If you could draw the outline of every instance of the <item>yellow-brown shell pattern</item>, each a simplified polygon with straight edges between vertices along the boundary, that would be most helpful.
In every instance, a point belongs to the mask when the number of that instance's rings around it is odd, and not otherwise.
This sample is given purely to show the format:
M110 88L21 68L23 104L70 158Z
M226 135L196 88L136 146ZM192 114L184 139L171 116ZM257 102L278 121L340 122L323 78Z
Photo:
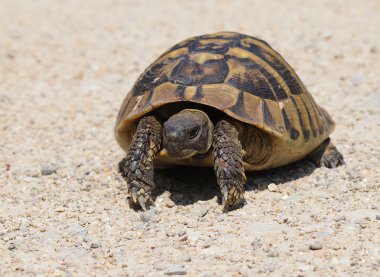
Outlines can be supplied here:
M116 127L123 128L150 111L167 103L185 101L193 102L212 106L239 120L255 126L278 138L295 142L324 139L334 130L334 123L326 111L318 106L290 65L265 41L246 35L230 32L223 32L190 38L172 47L151 64L138 79L122 105Z

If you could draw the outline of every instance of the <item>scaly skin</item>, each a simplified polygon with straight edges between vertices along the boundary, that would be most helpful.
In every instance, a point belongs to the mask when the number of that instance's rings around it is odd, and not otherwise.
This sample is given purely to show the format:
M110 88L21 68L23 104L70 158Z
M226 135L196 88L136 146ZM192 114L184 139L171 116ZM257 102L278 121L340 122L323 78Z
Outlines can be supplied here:
M220 187L222 194L222 200L223 210L227 211L229 207L238 205L244 202L244 194L243 187L246 181L246 177L244 171L242 156L242 148L238 136L238 132L232 124L224 120L222 120L216 124L214 132L213 142L214 168L217 177L217 181Z
M154 188L154 170L153 163L157 153L160 151L162 138L162 124L153 116L146 116L140 120L127 154L124 166L122 161L120 170L124 178L126 179L129 193L132 197L129 202L132 204L137 204L141 206L143 210L146 210L148 205L152 202L151 193Z

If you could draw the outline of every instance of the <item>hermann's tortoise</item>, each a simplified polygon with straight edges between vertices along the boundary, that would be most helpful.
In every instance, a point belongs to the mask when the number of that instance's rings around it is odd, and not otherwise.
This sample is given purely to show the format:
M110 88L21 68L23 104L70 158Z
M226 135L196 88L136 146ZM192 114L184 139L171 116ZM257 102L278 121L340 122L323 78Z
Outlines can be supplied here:
M174 46L164 53L144 71L124 100L118 115L115 131L117 141L127 154L120 169L127 182L129 192L132 196L132 203L137 203L145 210L147 204L151 202L151 192L154 187L153 173L155 167L165 167L174 165L207 166L214 167L222 194L223 209L240 203L244 200L243 187L246 180L244 171L268 169L291 163L306 157L318 165L334 167L344 163L342 156L330 141L329 136L334 128L334 122L326 111L315 103L313 98L289 64L265 41L247 35L231 32L222 32L190 38Z

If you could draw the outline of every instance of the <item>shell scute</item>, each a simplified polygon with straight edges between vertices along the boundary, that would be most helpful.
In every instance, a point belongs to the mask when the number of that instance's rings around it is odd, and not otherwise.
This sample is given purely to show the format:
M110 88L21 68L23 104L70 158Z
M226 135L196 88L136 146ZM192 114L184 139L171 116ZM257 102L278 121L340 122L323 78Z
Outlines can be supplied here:
M228 73L228 66L223 59L210 59L201 64L188 58L184 59L175 66L171 74L170 79L173 83L194 86L194 85L213 84L223 83L225 78Z

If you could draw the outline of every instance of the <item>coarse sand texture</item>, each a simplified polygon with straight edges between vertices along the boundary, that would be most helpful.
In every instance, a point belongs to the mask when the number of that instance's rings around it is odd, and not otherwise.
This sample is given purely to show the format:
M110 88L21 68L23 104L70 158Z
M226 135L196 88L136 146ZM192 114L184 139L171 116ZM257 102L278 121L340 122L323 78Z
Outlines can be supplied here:
M204 1L102 0L84 1L34 0L0 0L0 276L163 276L167 275L218 276L378 276L380 266L380 110L380 2L376 0L318 1L287 0L283 1L234 1L216 0ZM212 168L179 168L155 171L155 179L158 189L154 207L146 212L131 209L128 204L126 183L118 172L118 162L126 155L116 142L113 132L118 110L125 96L144 69L169 47L186 38L226 30L247 34L267 40L293 67L316 101L330 113L336 124L332 139L344 156L346 164L335 169L320 168L303 161L273 170L249 173L245 190L246 206L227 213L221 211L221 195Z

